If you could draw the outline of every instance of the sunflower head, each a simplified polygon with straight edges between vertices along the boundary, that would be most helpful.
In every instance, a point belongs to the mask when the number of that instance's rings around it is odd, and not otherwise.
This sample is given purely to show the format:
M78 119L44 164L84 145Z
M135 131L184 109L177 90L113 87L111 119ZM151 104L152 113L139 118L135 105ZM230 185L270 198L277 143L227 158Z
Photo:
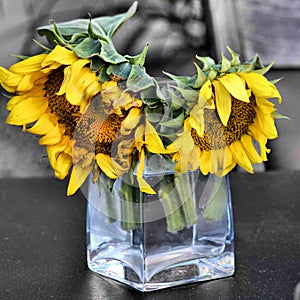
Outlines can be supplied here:
M267 67L261 65L258 56L243 63L239 60L239 55L229 48L228 49L231 54L231 60L222 55L222 61L217 64L209 57L196 57L202 64L202 69L195 63L197 72L193 77L179 77L168 74L178 85L177 94L187 105L185 110L184 133L179 134L178 140L168 147L175 152L173 159L178 161L178 170L187 171L189 164L183 162L188 162L194 155L196 148L199 166L204 174L213 173L225 175L238 164L249 172L253 172L253 164L265 161L270 150L266 146L267 140L277 138L277 132L274 121L276 117L280 116L276 111L274 99L281 103L282 99L280 94L274 84L263 75L271 68L272 64ZM194 140L188 152L180 147L182 140Z

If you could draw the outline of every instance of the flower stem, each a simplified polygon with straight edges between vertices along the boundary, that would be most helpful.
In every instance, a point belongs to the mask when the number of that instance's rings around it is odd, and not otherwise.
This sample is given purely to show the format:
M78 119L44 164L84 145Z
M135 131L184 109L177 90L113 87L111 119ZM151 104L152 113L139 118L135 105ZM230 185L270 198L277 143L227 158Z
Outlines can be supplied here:
M103 185L102 192L104 193L105 209L106 219L108 223L112 223L116 221L118 216L117 212L117 208L116 204L115 199L112 193L112 187L115 181L107 177L103 174L101 174L102 179L101 182Z
M160 184L159 197L163 206L166 218L167 226L169 232L175 233L180 230L185 226L185 220L182 216L182 212L181 210L180 203L178 203L178 197L174 197L174 191L175 187L174 180L174 175L165 175Z
M182 207L182 212L185 222L185 226L189 227L195 224L197 220L196 208L194 203L193 194L194 196L193 186L191 182L191 176L194 176L188 172L187 173L176 175L175 176L174 180L176 189L178 194L178 201L181 201L182 204L181 209Z
M141 209L140 205L141 199L140 193L136 187L132 184L127 184L125 179L129 179L129 175L128 177L122 179L119 192L121 207L121 225L124 230L128 231L135 228L139 227L141 223Z

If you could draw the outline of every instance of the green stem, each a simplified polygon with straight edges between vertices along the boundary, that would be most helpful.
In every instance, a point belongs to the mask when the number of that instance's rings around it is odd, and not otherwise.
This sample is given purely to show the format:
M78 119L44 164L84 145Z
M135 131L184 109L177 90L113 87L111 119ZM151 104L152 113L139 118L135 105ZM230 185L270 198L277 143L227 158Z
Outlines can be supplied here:
M103 185L102 192L104 193L105 209L106 215L106 219L108 223L112 223L116 221L118 216L117 213L117 209L116 205L115 198L113 195L111 190L113 185L113 180L107 177L103 174L101 174L101 181Z
M194 196L194 191L192 190L193 186L190 180L191 180L190 175L189 173L183 173L185 174L175 175L174 182L175 180L175 185L178 195L178 200L181 201L181 206L183 215L185 222L185 226L189 227L195 224L197 220L196 208L194 203L193 194Z
M174 233L182 229L185 225L185 221L182 215L182 210L176 196L173 175L165 175L161 182L159 193L159 196L165 213L168 231Z
M132 194L132 187L127 184L122 180L121 183L119 192L121 208L121 226L124 230L128 231L134 228L135 227L133 203Z

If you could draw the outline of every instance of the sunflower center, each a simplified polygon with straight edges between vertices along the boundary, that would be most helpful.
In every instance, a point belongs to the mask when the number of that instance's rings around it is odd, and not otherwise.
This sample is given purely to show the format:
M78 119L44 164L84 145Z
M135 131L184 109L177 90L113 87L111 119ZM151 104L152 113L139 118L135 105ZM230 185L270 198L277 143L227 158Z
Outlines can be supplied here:
M248 128L253 122L256 115L255 108L256 104L255 97L252 93L249 103L244 102L236 99L232 96L232 102L231 113L226 127L223 125L214 110L206 109L204 111L205 128L203 137L199 137L195 129L192 129L191 132L192 137L196 145L202 150L220 149L226 146L231 144L235 141L240 140L242 136L248 132Z
M65 95L59 95L55 94L59 91L64 78L64 67L61 67L51 72L45 84L45 92L46 90L45 96L48 100L48 106L51 112L51 113L55 114L58 118L58 122L64 125L65 129L65 133L64 134L72 138L77 124L81 115L80 112L80 106L73 105L67 100Z
M121 127L121 124L125 117L122 117L115 114L110 114L104 121L101 125L97 135L95 151L96 154L101 153L113 156L111 152L112 152L112 146Z

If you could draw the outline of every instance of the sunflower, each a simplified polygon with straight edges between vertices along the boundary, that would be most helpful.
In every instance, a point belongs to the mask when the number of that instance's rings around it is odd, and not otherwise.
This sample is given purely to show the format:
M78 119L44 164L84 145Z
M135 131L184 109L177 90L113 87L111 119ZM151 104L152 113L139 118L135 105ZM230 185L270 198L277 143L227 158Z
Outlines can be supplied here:
M273 139L278 136L274 121L275 105L270 99L277 99L280 104L282 99L275 85L262 75L267 69L256 70L257 60L243 64L237 61L237 55L231 50L233 58L230 62L223 58L222 64L218 65L211 64L202 70L198 69L198 80L201 75L202 81L201 86L198 90L198 100L184 121L184 129L173 143L168 146L169 150L174 152L172 160L177 161L176 171L183 172L200 167L202 174L214 173L223 176L232 170L237 164L249 172L253 174L253 164L260 163L267 160L267 155L270 151L266 146L268 139ZM255 147L256 142L260 148Z
M95 174L93 179L95 182L102 171L110 179L116 179L125 173L131 168L135 153L137 153L137 180L141 191L150 194L156 193L145 180L143 177L145 158L145 151L162 154L167 152L162 142L155 129L145 117L143 114L143 102L139 99L121 89L116 81L103 82L101 93L97 96L92 101L78 123L74 136L73 159L74 164L67 193L71 195L78 189L92 171Z
M3 88L14 95L7 103L7 108L10 112L6 121L8 124L22 126L25 131L42 136L39 141L40 144L46 146L50 163L54 170L56 177L62 179L66 177L72 164L72 139L74 132L76 126L82 113L89 102L101 89L101 84L98 82L96 74L92 72L88 65L90 60L78 58L70 49L57 45L53 50L45 54L40 54L23 60L13 65L8 69L0 67L0 83Z

